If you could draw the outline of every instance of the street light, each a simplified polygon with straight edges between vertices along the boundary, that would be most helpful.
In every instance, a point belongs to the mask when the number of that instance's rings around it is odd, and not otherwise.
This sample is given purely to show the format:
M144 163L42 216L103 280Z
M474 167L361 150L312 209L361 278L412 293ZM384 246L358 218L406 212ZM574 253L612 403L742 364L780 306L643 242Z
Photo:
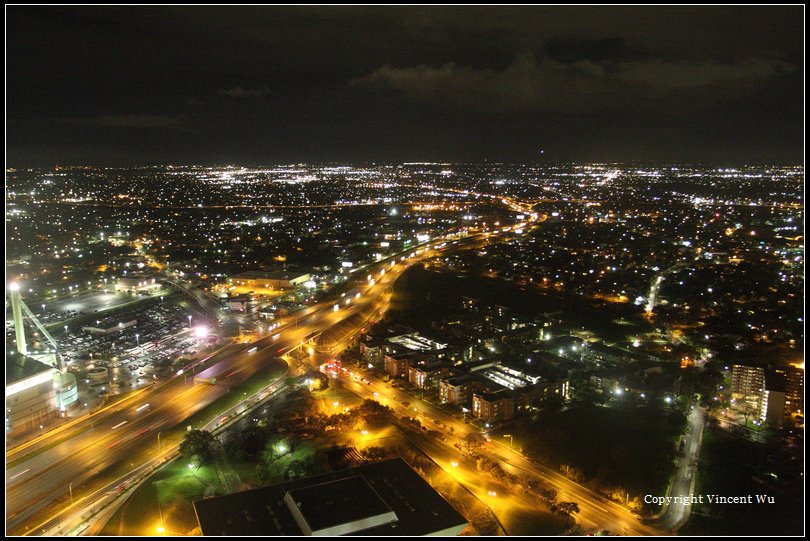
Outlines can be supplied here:
M72 487L72 483L73 482L69 483L69 489L71 504L72 505L74 501L73 498Z
M160 431L157 435L158 445L160 458L162 462L163 458L162 447L160 438L161 434L161 432Z
M136 340L136 345L139 346L139 334L137 333L135 334Z
M189 323L189 327L191 327L191 325L192 315L188 315L187 318L188 316Z
M510 448L513 448L513 436L510 434L504 434L503 437L506 438L508 437L510 440Z

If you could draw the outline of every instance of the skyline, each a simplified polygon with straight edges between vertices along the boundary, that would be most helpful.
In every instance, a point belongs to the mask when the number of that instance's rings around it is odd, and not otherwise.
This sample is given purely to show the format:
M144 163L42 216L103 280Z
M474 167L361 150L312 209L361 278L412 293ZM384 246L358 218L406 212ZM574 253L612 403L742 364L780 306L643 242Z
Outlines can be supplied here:
M88 164L102 165L339 162L401 163L414 161L719 163L723 164L794 163L803 162L803 42L801 7L497 7L350 7L193 7L7 7L7 165L13 167Z
M804 6L6 6L6 237L6 536L246 536L305 535L659 536L798 535L804 533L805 321Z

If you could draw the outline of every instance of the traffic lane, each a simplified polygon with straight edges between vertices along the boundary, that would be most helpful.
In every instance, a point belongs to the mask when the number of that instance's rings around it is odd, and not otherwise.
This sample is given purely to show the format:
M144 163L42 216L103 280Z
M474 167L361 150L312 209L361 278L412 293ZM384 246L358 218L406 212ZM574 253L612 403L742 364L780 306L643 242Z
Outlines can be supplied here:
M565 477L527 460L520 455L507 448L499 449L499 453L509 453L509 460L499 457L508 465L518 467L527 472L531 472L552 485L564 496L569 496L572 501L577 501L585 511L582 516L597 524L605 525L617 532L640 535L661 535L659 531L641 523L632 512L573 482ZM390 392L388 405L400 413L407 414L420 413L430 415L431 418L444 419L445 423L454 428L454 435L459 438L468 433L478 431L429 403L417 400L398 389L385 386ZM358 385L356 381L349 381L356 393L374 399L372 386ZM401 405L402 401L413 401L406 409ZM491 443L487 443L490 452L496 450ZM381 384L376 379L376 387Z
M152 440L152 435L162 430L167 432L188 416L200 408L201 391L191 388L174 396L167 393L151 413L140 418L130 416L109 420L81 438L76 438L71 447L56 447L52 453L38 455L26 465L32 470L7 488L7 520L15 518L10 525L13 526L42 507L63 497L67 493L70 482L77 486L97 473L137 452L145 446L157 447L157 442Z
M685 497L691 495L694 480L695 470L700 443L700 435L702 431L704 414L702 408L694 407L688 417L688 423L689 429L684 446L685 452L680 459L672 482L672 486L668 495ZM660 519L661 526L671 530L677 526L691 511L691 503L686 504L668 505Z
M44 445L50 445L55 437L65 437L74 432L82 432L88 428L90 424L95 424L105 417L116 414L124 410L137 400L144 400L148 401L150 396L164 386L177 383L176 376L158 383L133 391L116 403L106 406L100 410L57 427L37 437L7 451L6 456L7 463L16 461L23 452L30 453L35 452ZM190 364L186 366L203 364L216 363L219 356L226 357L243 346L237 345L230 345L215 353L208 358Z
M244 364L249 357L243 351L241 355L237 354L236 357L232 356L230 360L237 363L237 368L236 372L238 373L244 371ZM308 333L318 329L316 328L310 329L305 326L304 328L297 332L292 332L292 337L296 342L306 335ZM340 315L331 316L334 321L330 322L333 324L341 320L351 316L355 311L354 307L350 310L346 310ZM99 462L101 466L97 465L95 470L89 470L94 473L100 471L99 468L109 464L111 459L116 457L112 456L116 453L110 453L106 455L110 460L104 461ZM316 316L316 322L321 318L319 314L327 307L325 302L323 307L317 308L313 308L310 313L311 316ZM82 463L82 465L87 472L88 470L88 466L92 461L92 456L82 457L88 461ZM85 455L86 449L83 449L78 453L73 452L70 456L76 457L80 455ZM286 340L282 343L284 343L286 347L295 347L295 343L288 341L290 340ZM24 483L28 487L28 493L33 492L30 488L32 484L28 483ZM37 455L39 458L39 462L42 462L46 457L41 456ZM18 517L19 513L15 513L12 509L12 517ZM53 475L49 475L49 478L52 478L56 480L59 476ZM111 416L105 423L109 424L113 420ZM186 414L190 414L193 409L186 409ZM60 448L59 451L64 453L66 449L64 448ZM39 498L37 501L38 503L42 503L43 498ZM389 276L389 281L393 280L394 276ZM36 494L30 494L35 500L36 498ZM30 514L35 510L32 506L31 510L32 511L26 514ZM19 484L13 489L19 490ZM155 398L159 398L161 395L154 395ZM36 508L40 508L42 506L37 504ZM121 449L124 450L125 446L122 446ZM21 498L16 501L20 501L24 498ZM124 425L121 425L116 428L119 428ZM155 431L158 427L154 427ZM117 447L116 443L113 447ZM32 498L28 498L29 502ZM243 366L239 368L241 364ZM164 428L170 428L169 426ZM61 478L57 479L61 481ZM53 488L50 485L49 488ZM399 273L394 273L395 275ZM151 399L153 397L148 397ZM177 419L172 419L173 421ZM83 478L87 476L86 474Z

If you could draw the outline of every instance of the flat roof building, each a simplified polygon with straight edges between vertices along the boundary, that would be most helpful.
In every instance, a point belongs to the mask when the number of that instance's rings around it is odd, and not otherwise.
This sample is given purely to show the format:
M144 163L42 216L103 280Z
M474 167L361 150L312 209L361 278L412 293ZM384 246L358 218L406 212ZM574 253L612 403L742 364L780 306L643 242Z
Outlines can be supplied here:
M160 288L161 284L153 277L147 277L141 276L139 277L125 277L119 278L114 287L114 291L133 292L142 292Z
M400 457L318 476L194 502L194 508L203 536L346 535L381 536L457 535L469 523L457 511Z
M248 271L232 276L227 281L232 285L260 289L286 289L303 284L311 279L310 274L281 271L270 272L260 271Z
M54 386L54 378L57 373L56 369L35 359L10 350L6 356L6 433L17 432L34 429L39 425L57 414L56 390Z

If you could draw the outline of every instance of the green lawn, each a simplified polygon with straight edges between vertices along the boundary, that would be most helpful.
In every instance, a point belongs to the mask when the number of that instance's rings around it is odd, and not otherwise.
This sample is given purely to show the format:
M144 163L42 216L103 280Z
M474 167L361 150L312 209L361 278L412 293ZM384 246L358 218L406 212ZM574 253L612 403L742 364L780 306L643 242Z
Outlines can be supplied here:
M178 459L153 476L136 491L104 527L101 535L154 535L160 522L160 513L155 496L156 486L160 491L161 503L165 525L167 531L185 534L197 525L191 502L208 494L223 492L213 466L201 466L198 471L189 469L187 460ZM232 388L230 392L201 410L168 433L164 433L164 445L181 440L185 433L187 425L199 426L209 421L225 410L270 384L286 371L286 366L281 360L241 385ZM122 462L121 468L126 469Z
M179 459L174 461L154 475L135 491L126 502L113 516L102 531L100 535L132 535L143 536L156 535L161 524L167 534L186 535L198 526L193 508L193 501L215 494L222 494L222 488L213 465L203 465L198 468L188 468L187 460Z
M350 408L361 405L364 401L357 395L352 392L345 389L339 380L330 380L328 388L322 391L316 391L312 393L313 398L319 401L322 408L325 413L336 413L346 408ZM336 408L333 406L336 401L340 405Z

